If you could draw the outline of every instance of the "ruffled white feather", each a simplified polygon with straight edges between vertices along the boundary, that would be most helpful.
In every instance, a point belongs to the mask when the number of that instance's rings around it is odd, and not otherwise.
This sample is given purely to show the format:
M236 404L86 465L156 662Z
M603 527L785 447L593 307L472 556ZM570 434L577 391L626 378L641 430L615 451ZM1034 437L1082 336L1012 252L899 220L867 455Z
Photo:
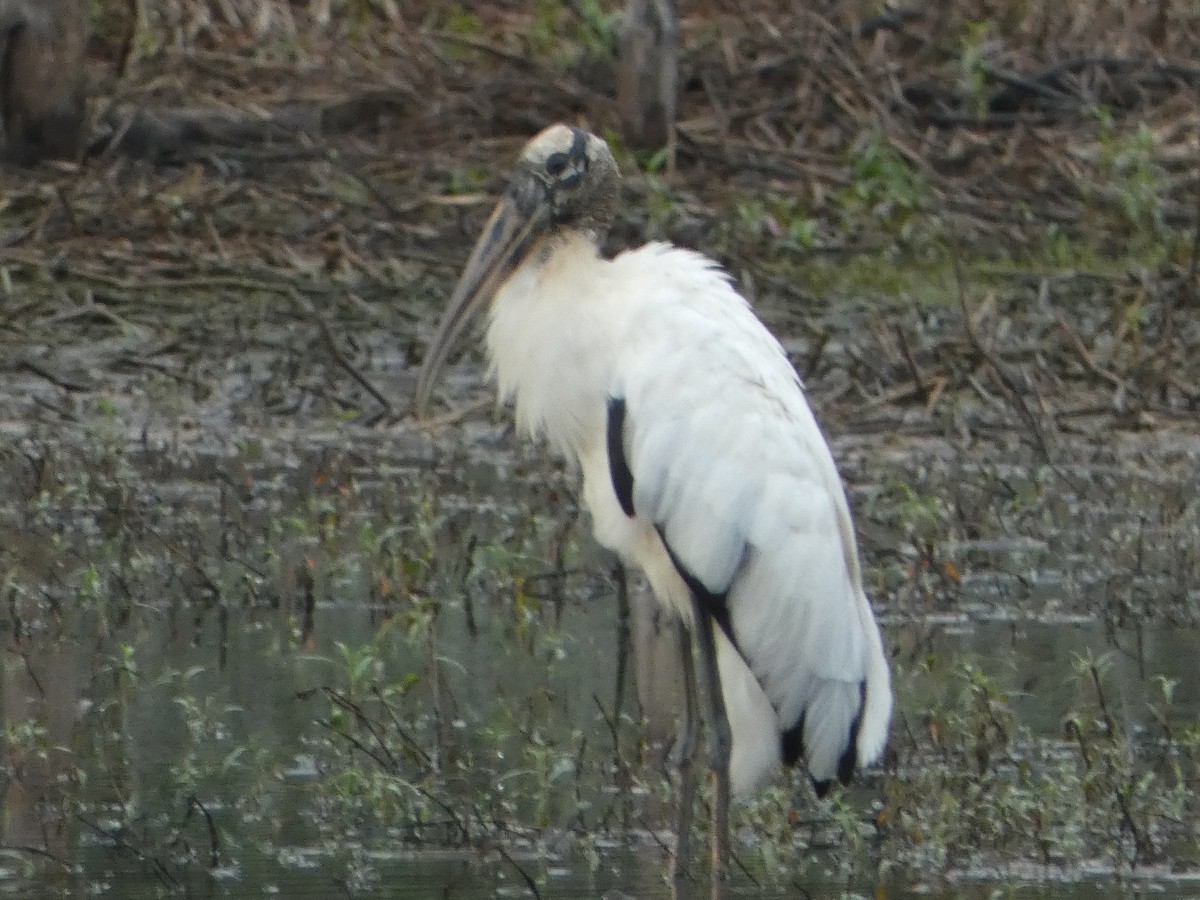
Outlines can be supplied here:
M804 750L808 770L817 780L834 778L860 706L860 684L867 691L857 734L858 762L875 760L885 744L892 703L888 669L878 629L862 586L848 505L830 452L784 351L712 262L695 253L657 242L603 261L586 238L576 235L513 274L494 300L487 340L502 399L515 399L518 424L579 461L597 539L644 570L658 598L688 620L691 616L687 590L655 532L658 525L678 560L712 592L727 595L737 650L721 635L717 655L733 738L731 775L735 792L745 793L780 764L780 733L805 715ZM604 439L607 403L613 395L626 399L625 452L634 480L634 519L625 515L613 491Z

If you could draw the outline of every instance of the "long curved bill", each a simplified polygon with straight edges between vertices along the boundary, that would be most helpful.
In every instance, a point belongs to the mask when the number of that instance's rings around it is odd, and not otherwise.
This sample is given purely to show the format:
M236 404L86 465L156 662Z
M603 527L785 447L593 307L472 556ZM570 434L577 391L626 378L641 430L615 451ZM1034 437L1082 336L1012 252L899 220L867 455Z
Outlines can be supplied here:
M529 191L510 190L494 209L472 252L427 351L419 376L412 410L418 420L425 420L435 380L453 346L467 329L479 311L488 305L502 283L521 261L533 243L549 224L549 206Z

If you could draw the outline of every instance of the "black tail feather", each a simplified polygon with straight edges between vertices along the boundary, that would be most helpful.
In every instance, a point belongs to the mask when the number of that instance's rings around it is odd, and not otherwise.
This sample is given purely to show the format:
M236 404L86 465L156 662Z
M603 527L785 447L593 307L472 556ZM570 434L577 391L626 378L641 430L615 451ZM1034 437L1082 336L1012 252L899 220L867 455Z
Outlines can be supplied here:
M863 680L859 686L860 703L856 714L849 727L847 746L839 758L836 773L837 780L844 785L852 779L856 767L858 754L857 742L866 700L866 684ZM801 713L800 717L794 725L784 731L781 736L781 755L784 763L789 766L795 765L804 758L804 732L806 717L805 713ZM812 778L812 783L818 797L825 797L834 780Z

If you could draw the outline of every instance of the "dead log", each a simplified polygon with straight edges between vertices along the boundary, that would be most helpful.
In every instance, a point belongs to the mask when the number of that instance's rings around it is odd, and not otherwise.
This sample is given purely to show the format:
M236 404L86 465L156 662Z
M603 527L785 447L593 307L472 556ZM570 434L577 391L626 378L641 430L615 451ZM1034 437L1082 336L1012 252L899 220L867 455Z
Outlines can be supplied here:
M679 31L676 0L630 0L624 13L619 34L620 54L618 69L617 101L625 139L633 146L656 149L669 145L672 139L676 108Z
M5 160L27 165L46 159L78 160L83 148L86 107L85 53L89 28L85 0L0 0L0 119L4 132L2 155Z
M225 154L239 150L257 151L270 144L303 147L303 137L313 139L375 125L381 118L411 116L420 99L406 87L382 87L369 89L326 103L296 103L265 111L122 105L111 110L98 124L92 151L102 155L121 155L145 160L155 164L177 163L215 153Z

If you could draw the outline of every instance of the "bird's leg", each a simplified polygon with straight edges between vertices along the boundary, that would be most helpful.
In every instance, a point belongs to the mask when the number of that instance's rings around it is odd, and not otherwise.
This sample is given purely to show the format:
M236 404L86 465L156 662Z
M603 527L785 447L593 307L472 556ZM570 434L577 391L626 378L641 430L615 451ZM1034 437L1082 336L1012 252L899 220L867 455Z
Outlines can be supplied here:
M622 714L627 665L631 646L630 629L631 606L630 602L628 576L623 564L619 560L614 564L613 575L617 585L618 617L617 666L613 717L614 721L619 721ZM614 730L614 755L619 763L619 743Z
M696 782L695 763L698 716L696 673L690 633L681 618L674 621L676 643L682 669L684 693L684 708L674 753L678 774L678 798L676 828L676 842L671 862L672 883L676 889L684 881L690 856L691 832Z
M709 733L709 760L713 775L713 794L710 829L712 893L713 900L721 900L726 896L730 850L729 820L730 810L729 763L732 739L718 670L713 618L704 608L699 598L693 597L696 638L700 653L700 679L703 685Z

